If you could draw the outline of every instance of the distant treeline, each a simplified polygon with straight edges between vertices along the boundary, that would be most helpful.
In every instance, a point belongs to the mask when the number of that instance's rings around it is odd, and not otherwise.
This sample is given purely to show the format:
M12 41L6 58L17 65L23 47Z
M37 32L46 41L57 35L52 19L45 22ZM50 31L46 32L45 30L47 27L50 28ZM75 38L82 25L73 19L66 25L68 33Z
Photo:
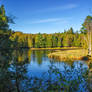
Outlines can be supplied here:
M39 33L37 34L25 34L21 32L17 32L13 33L11 37L10 38L11 40L15 42L17 41L17 43L13 46L16 47L24 47L39 48L46 48L61 47L87 47L87 39L86 34L75 32L75 34L72 28L68 29L70 30L63 32L65 33L58 33L48 34L44 33L44 34Z

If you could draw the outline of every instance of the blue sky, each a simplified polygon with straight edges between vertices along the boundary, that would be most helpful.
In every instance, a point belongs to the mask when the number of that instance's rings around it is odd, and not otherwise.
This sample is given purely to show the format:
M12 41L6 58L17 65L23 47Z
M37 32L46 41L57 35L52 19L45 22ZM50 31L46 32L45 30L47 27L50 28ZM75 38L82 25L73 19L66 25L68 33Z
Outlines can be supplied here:
M10 27L14 30L17 31L21 31L25 33L37 33L39 32L44 33L48 33L63 32L65 28L65 30L70 29L68 28L73 27L75 31L80 29L81 25L86 17L88 15L92 15L92 0L0 0L0 4L4 4L6 9L7 15L11 16L12 15L16 17L14 20L16 24L12 24Z

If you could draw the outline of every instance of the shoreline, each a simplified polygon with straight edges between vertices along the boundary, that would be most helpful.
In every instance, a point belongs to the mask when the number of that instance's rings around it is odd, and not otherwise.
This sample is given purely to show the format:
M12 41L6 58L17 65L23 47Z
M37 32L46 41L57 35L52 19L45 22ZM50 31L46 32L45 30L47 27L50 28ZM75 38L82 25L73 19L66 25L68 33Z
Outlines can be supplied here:
M0 51L1 50L13 49L17 50L18 49L25 49L38 50L63 50L61 51L69 50L73 50L84 49L81 47L57 47L53 48L55 47L51 48L37 48L25 47L18 47L12 48L14 47L8 47L6 48L0 47Z
M35 50L63 50L61 51L66 50L71 50L82 49L81 47L58 47L54 48L30 48L28 49Z

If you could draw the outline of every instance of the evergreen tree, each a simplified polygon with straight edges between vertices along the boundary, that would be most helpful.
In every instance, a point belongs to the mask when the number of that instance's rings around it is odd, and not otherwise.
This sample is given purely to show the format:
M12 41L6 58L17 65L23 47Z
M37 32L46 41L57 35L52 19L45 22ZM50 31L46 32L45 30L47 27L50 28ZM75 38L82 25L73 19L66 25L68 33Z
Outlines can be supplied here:
M9 24L8 18L5 13L4 5L3 4L0 8L0 30L6 31L9 30L9 27L8 22Z

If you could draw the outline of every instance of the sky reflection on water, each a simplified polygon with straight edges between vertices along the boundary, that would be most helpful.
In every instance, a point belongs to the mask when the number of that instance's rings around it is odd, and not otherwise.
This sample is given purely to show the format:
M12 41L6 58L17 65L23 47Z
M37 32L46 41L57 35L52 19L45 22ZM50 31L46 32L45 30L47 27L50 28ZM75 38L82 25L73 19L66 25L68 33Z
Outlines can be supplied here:
M31 76L29 75L34 76L41 77L42 79L44 71L45 73L45 77L48 77L47 71L48 72L50 66L52 66L52 64L57 68L58 68L67 81L78 80L76 81L81 83L78 84L80 84L79 87L79 91L77 92L87 92L86 86L86 82L84 78L83 77L83 73L84 73L86 72L88 68L87 64L83 61L79 61L71 62L70 66L68 63L64 62L62 62L50 59L46 56L46 52L45 51L44 56L42 53L42 58L40 55L41 60L39 65L39 61L37 61L37 59L36 55L31 55L35 57L31 57L31 61L29 65L28 66L28 76ZM53 81L57 79L54 78L56 78L55 74L50 75L52 76L52 79ZM81 80L81 81L79 79L80 76ZM37 52L39 52L38 50ZM36 54L36 51L35 52Z

